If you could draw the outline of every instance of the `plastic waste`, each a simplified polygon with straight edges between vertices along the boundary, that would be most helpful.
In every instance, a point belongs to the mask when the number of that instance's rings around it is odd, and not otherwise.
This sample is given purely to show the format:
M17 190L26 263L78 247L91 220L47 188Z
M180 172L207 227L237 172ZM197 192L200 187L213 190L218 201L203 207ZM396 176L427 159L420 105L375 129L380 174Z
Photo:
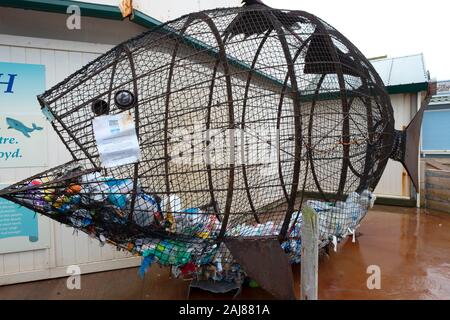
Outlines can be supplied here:
M108 202L120 209L125 209L126 207L132 191L134 187L134 181L131 179L111 179L104 182L109 188L109 190L107 198ZM139 192L139 189L136 190Z
M81 209L76 211L71 215L70 219L72 223L75 227L82 228L89 226L92 222L92 217L89 211L87 210Z
M143 193L140 193L136 198L134 209L133 217L133 221L137 224L142 227L146 227L151 225L155 223L155 219L161 220L161 213L160 215L161 210L160 206L157 201L154 197Z

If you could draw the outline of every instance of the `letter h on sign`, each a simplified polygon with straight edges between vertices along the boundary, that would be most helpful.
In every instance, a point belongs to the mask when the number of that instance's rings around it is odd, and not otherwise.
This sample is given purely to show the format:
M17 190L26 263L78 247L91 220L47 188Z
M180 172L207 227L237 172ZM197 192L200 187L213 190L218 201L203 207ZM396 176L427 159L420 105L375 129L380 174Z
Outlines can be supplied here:
M13 89L14 81L17 75L18 74L8 74L9 78L9 80L5 82L6 81L1 81L3 75L4 74L0 73L0 84L4 84L7 85L6 89L7 90L3 92L6 93L13 93Z

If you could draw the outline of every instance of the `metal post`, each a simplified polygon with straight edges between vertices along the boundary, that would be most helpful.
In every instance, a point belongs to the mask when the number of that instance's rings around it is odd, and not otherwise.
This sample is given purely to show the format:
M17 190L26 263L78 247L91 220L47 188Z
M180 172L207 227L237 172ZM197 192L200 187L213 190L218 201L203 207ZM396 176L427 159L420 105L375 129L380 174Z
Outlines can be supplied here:
M301 300L318 300L318 262L319 222L318 215L315 210L307 206L302 209L302 218L303 222L301 228L302 251L301 258L302 256L301 265Z

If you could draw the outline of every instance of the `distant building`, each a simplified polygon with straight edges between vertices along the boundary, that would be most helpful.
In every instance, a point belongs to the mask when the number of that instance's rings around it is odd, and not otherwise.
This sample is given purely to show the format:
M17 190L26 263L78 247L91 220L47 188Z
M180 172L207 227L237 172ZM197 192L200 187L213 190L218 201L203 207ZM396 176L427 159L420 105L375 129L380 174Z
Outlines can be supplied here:
M432 99L425 112L422 133L422 146L421 150L423 158L450 158L450 80L446 81L441 81L437 83L437 94Z
M421 152L421 205L427 208L446 212L450 213L450 193L449 189L450 185L450 88L450 81L441 81L437 83L437 94L433 96L425 112L422 129Z

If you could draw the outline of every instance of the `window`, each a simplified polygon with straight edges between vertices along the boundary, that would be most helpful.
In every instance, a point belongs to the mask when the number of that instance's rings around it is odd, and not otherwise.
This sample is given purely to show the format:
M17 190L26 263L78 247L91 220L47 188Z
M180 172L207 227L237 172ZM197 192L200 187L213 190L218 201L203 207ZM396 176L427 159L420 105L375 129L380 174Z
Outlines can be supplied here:
M422 129L422 149L423 153L450 154L450 109L439 109L437 110L430 110L425 112L424 117Z

